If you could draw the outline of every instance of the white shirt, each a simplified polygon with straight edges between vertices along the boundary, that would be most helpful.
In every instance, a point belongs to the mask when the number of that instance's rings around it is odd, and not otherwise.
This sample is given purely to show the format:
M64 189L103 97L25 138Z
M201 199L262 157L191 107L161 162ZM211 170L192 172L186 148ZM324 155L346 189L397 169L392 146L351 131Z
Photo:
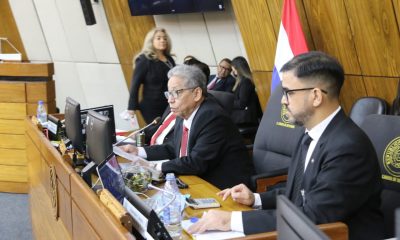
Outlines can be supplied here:
M197 113L198 110L200 106L198 106L192 113L188 119L184 119L183 124L188 130L188 142L189 142L191 126L194 118ZM146 159L147 158L147 154L143 147L138 147L138 156ZM155 168L159 171L162 171L162 163L157 163Z
M312 140L308 149L306 157L304 171L308 165L311 156L314 150L316 145L324 131L336 114L340 111L341 108L340 105L337 109L326 118L310 130L306 129L306 131L312 139ZM234 231L244 232L243 227L242 213L239 211L233 211L231 217L231 229ZM260 208L262 204L261 201L260 194L256 193L254 193L255 201L253 207L254 208Z

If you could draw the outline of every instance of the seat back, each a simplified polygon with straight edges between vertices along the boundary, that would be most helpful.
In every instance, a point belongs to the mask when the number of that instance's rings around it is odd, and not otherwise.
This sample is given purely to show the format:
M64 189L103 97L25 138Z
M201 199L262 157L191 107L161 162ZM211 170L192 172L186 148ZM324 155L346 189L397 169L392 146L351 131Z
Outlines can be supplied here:
M286 108L281 104L282 92L282 88L280 84L278 85L271 95L258 128L254 143L253 152L253 163L257 174L288 168L292 153L304 129L300 127L296 127L288 122L285 116Z
M349 117L359 126L360 126L363 121L364 121L365 117L371 114L386 114L388 110L388 105L386 101L380 98L376 97L362 97L357 100L353 105L350 111Z
M211 94L217 101L221 106L228 114L229 116L232 112L233 108L234 97L233 93L221 91L208 90L207 92Z
M361 126L361 127L371 140L377 153L382 175L383 189L381 196L382 200L381 205L381 209L384 215L385 238L390 238L394 236L394 213L396 208L400 206L400 116L382 115L377 115L373 114L366 117Z

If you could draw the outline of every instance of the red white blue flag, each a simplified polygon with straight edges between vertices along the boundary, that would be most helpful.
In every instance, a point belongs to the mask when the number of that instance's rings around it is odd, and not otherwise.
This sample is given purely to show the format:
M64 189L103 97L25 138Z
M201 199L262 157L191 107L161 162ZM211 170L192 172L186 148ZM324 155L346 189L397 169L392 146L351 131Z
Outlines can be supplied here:
M282 79L280 72L280 70L284 64L290 60L295 56L302 53L308 52L308 48L305 40L303 31L301 25L296 7L295 0L285 0L284 2L282 16L278 38L275 59L275 64L272 77L271 92L272 92Z

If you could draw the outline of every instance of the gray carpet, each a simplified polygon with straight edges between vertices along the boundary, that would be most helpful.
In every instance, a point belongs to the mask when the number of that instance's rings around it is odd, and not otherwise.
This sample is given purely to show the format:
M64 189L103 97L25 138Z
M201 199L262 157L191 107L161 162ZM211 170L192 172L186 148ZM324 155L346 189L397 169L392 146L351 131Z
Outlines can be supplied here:
M17 239L24 240L28 240L33 239L32 235L32 231L30 215L29 208L29 194L18 194L0 193L0 240L13 240Z

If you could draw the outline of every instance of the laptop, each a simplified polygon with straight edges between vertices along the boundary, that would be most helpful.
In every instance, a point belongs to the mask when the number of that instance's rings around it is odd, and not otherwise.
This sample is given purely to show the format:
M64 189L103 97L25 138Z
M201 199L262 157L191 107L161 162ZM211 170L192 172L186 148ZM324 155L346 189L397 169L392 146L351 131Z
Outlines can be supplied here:
M120 166L117 160L116 155L112 153L101 163L96 168L100 181L104 188L111 192L111 193L127 210L132 216L134 221L133 234L138 239L173 240L153 209L146 205L133 191L126 187L124 181Z

